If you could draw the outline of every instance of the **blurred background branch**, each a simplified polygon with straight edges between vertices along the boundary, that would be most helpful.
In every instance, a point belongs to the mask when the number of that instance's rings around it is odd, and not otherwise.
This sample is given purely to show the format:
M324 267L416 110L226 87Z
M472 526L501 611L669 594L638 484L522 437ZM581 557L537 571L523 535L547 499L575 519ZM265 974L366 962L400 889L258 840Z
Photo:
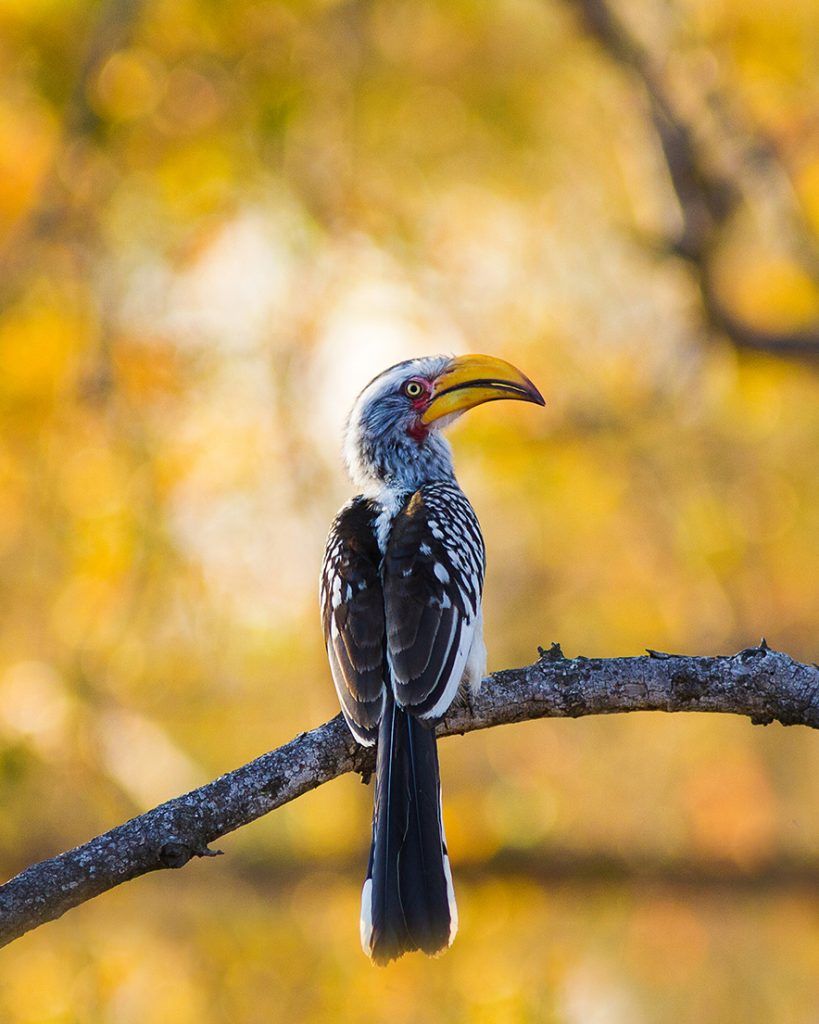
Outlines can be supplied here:
M339 717L203 787L168 802L56 858L29 867L0 887L0 945L122 883L159 868L181 868L193 857L214 856L209 843L348 771L357 770L368 780L373 767L373 750L358 747ZM749 648L732 657L693 658L650 651L648 657L609 659L565 658L556 643L528 668L501 671L488 678L477 697L451 711L438 731L445 736L546 717L569 717L639 711L708 711L749 716L754 724L800 724L819 729L819 666L805 666L761 642L761 647Z
M724 153L708 153L706 144L679 104L663 73L663 61L647 49L616 12L611 0L566 0L578 13L584 30L598 42L607 55L630 72L644 89L650 115L682 217L681 233L667 241L668 252L686 261L696 281L705 319L711 329L722 334L737 347L775 355L819 359L819 323L801 330L775 331L758 328L728 308L719 288L717 269L724 241L741 206L748 200L739 175L731 176ZM773 179L784 174L775 147L745 129L744 151L755 154L757 164ZM817 238L803 222L799 223L807 242L800 250L811 272L816 277ZM710 103L727 113L728 105L718 94L710 95ZM718 142L728 142L724 135Z

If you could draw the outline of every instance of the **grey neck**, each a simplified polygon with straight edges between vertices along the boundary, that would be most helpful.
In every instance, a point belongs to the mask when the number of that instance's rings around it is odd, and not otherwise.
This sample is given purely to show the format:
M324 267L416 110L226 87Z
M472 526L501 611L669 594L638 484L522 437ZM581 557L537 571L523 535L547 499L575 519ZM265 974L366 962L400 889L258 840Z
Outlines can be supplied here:
M385 491L394 494L413 493L426 483L455 480L451 448L448 442L438 432L431 432L421 444L408 436L392 436L374 439L358 438L358 443L351 445L353 456L348 458L348 466L352 480L370 496L383 495Z

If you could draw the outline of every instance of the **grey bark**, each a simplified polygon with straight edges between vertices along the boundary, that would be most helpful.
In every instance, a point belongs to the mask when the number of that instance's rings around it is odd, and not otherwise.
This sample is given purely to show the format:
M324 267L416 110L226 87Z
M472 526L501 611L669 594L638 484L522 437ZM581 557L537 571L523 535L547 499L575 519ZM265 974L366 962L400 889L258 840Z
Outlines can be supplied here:
M157 869L183 867L193 857L216 855L208 844L342 774L356 770L366 778L373 768L373 751L358 747L340 716L196 790L169 801L69 851L29 867L0 887L0 946L121 883ZM819 728L819 667L796 662L788 655L770 650L764 642L758 646L729 657L689 657L650 651L648 656L610 659L564 658L557 644L530 666L497 672L486 680L478 696L452 709L437 731L444 736L544 717L572 717L634 711L702 711L745 715L757 724L779 723Z

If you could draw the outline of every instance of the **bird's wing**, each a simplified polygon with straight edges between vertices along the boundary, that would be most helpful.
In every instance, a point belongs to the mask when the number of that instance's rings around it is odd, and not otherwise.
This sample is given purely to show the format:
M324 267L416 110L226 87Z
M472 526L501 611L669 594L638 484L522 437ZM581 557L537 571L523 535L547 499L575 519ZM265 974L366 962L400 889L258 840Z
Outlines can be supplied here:
M484 544L477 519L466 497L454 483L427 484L415 493L393 523L382 566L387 636L387 654L395 697L400 706L423 718L435 719L443 715L451 704L462 678L479 617L485 562Z
M321 575L320 595L324 633L332 674L344 716L353 734L362 744L371 745L375 742L384 701L384 680L386 676L384 603L379 567L381 559L374 526L377 509L368 499L357 497L338 513L328 535Z

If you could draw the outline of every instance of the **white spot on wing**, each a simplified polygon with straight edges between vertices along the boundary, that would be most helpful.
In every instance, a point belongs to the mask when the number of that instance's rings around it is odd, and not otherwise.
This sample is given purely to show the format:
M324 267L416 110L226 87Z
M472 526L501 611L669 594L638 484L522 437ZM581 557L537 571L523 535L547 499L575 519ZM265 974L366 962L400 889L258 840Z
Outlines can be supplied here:
M392 527L393 516L389 508L384 508L375 520L375 528L377 544L382 555L385 553L389 539L390 532Z

